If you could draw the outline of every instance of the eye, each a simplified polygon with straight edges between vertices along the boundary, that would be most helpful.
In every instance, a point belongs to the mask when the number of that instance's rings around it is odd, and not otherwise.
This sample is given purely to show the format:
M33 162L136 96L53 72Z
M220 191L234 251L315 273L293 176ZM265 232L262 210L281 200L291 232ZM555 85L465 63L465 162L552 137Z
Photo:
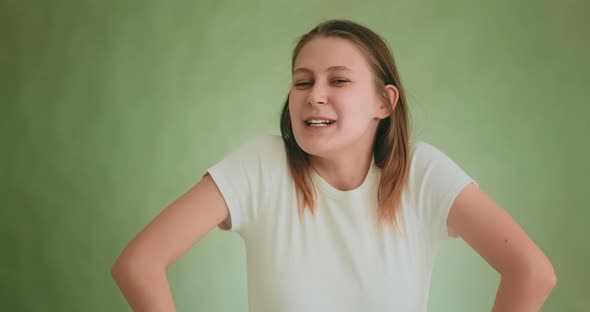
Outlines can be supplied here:
M299 87L307 86L313 84L310 82L302 82L294 84L294 86ZM342 84L350 81L343 79L337 79L332 81L334 82L332 83L338 84Z

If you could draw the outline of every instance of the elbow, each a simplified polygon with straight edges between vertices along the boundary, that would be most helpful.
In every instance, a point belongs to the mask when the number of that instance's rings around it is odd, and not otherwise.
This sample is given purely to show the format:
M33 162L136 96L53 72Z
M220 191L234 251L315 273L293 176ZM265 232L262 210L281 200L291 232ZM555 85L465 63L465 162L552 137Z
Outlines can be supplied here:
M543 272L539 272L535 277L531 279L531 287L536 288L540 296L547 298L556 286L557 282L557 278L555 273L552 268L551 269Z
M517 279L524 283L530 287L537 290L537 292L545 296L549 295L557 284L557 277L552 264L546 257L533 261L529 261L528 263L514 266L505 274L501 274L509 280Z
M115 280L128 270L127 268L131 267L130 266L127 261L122 260L120 257L112 264L110 269L111 275Z
M112 276L115 281L119 279L124 278L129 275L144 275L148 272L160 270L166 271L166 267L152 261L143 260L143 258L125 256L125 254L121 254L115 261L111 266L110 271Z
M547 267L547 268L543 274L543 284L548 294L553 290L557 283L557 277L553 267L551 263L549 261Z
M553 290L557 283L557 277L552 264L546 257L541 258L543 259L538 260L536 265L530 265L534 269L529 273L533 275L533 279L539 286L547 295Z
M111 266L110 271L112 277L116 280L122 276L129 273L129 272L138 268L137 261L128 257L124 255L126 254L121 254L115 261Z

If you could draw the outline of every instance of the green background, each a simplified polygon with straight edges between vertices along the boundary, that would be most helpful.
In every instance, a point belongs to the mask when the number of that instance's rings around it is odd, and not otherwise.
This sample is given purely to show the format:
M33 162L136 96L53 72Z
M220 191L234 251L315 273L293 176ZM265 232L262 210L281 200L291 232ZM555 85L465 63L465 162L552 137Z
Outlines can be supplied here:
M319 1L4 1L0 1L1 172L2 207L0 217L2 236L1 301L3 311L126 311L129 307L110 275L110 266L126 244L167 205L198 181L205 170L242 142L261 134L279 134L279 112L290 86L290 54L298 36L329 18L348 18L369 26L389 42L398 64L413 119L412 139L426 140L449 155L519 222L553 262L559 282L541 311L589 311L588 268L590 261L587 224L590 215L586 198L589 187L589 104L587 99L590 46L589 4L571 1ZM178 311L247 311L245 247L238 235L214 230L167 270ZM460 239L443 243L436 265L431 292L430 311L490 311L500 276Z

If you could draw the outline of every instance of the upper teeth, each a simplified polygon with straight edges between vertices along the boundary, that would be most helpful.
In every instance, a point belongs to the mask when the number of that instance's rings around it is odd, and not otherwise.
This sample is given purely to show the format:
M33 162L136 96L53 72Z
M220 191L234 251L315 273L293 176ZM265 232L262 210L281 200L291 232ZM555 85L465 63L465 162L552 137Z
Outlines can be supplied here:
M331 123L334 121L326 120L311 120L307 121L307 123Z

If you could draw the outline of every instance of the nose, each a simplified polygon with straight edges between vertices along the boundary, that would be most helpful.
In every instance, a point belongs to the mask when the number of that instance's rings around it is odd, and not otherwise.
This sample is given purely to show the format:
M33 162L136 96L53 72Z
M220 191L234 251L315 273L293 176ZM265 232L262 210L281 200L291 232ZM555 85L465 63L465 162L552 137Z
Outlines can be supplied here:
M327 96L325 90L320 85L319 87L319 83L316 83L311 89L311 90L308 95L307 102L310 104L326 104L327 102Z

